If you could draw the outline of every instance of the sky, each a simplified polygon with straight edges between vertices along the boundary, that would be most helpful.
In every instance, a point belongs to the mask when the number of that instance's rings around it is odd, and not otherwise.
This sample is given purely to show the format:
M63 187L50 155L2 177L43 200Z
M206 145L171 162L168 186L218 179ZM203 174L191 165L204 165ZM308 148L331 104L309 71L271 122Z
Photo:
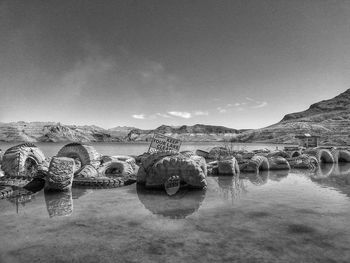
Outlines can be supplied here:
M104 128L127 126L152 129L162 125L192 125L197 123L223 126L240 129L247 128L260 128L279 122L285 114L305 110L313 103L333 97L350 88L350 1L344 0L293 0L256 1L244 0L166 0L80 1L76 0L38 1L0 0L0 122L25 121L54 121L66 124L87 125L95 124Z

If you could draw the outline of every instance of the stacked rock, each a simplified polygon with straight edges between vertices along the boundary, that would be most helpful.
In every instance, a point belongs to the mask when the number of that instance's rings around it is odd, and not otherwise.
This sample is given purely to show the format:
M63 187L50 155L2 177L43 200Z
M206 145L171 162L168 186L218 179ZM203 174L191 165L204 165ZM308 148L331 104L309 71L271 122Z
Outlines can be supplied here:
M169 178L173 176L178 176L182 184L186 184L191 187L196 188L205 188L207 185L206 178L207 174L206 165L204 158L195 155L191 156L187 156L180 153L168 151L170 152L159 152L151 154L142 159L141 165L137 175L137 182L143 184L147 187L154 187L156 188L163 187Z
M66 157L53 157L50 163L49 170L47 178L46 176L45 190L52 190L65 191L71 189L73 181L75 168L75 163L74 159Z

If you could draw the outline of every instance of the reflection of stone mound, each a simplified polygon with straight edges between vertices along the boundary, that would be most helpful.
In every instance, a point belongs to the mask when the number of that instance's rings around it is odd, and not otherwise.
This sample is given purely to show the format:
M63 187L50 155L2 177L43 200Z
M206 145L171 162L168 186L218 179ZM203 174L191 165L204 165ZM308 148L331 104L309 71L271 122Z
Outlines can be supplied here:
M13 191L11 195L9 196L7 200L12 203L16 204L17 208L17 212L18 210L18 205L20 204L24 207L26 203L31 202L31 200L35 198L35 193L28 190L24 188L15 186L11 186L11 187Z
M311 177L318 178L324 178L328 177L333 173L336 166L334 163L329 163L325 164L320 164L314 175Z
M245 189L244 181L237 176L229 177L224 177L220 176L217 178L218 186L220 187L220 191L222 192L224 199L231 199L232 201L238 198L242 193L242 192L246 192L246 187Z
M289 172L289 170L275 170L277 171L273 170L275 171L270 171L268 175L268 178L273 181L278 181L278 182L282 180L284 178L288 176Z
M77 187L79 188L74 187L76 188L72 188L72 196L73 200L76 199L78 199L83 196L87 194L92 192L92 190L84 187L85 188L79 187L81 188Z
M347 163L341 162L336 166L337 170L336 173L340 175L346 175L350 176L350 163Z
M72 194L71 190L68 191L61 192L55 191L45 191L45 200L47 208L50 218L52 217L59 216L67 216L73 213L73 203Z
M266 184L268 180L270 171L261 171L258 173L249 173L243 174L245 173L240 174L240 178L243 179L247 179L253 184L258 186Z
M311 176L311 180L316 183L324 187L330 187L339 191L345 194L349 197L350 197L350 187L349 189L350 181L350 164L336 164L334 165L328 165L320 168L321 171L317 171L318 175Z
M165 191L161 191L154 189L148 189L143 185L137 183L137 191L138 197L142 204L150 211L154 214L160 215L174 219L179 219L184 218L198 210L201 204L205 197L206 189L196 189L180 188L176 194L172 196L168 196Z

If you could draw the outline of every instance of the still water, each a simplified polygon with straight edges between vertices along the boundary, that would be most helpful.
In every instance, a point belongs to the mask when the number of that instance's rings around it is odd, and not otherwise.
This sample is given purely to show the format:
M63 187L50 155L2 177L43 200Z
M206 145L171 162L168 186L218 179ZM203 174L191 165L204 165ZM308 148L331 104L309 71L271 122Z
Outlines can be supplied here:
M98 152L104 155L139 155L147 151L149 146L149 142L129 143L102 143L91 143L95 148ZM273 150L277 147L280 149L283 149L283 145L271 144L272 145L261 144L257 143L251 144L238 143L232 144L221 142L184 142L181 146L180 151L190 150L194 151L198 149L208 151L215 146L224 146L226 145L234 150L240 150L245 149L249 151L257 149L261 149L265 148ZM45 156L51 157L57 154L57 153L66 143L34 143L44 152ZM0 148L3 152L7 149L19 143L10 143L0 142Z
M14 199L0 200L0 262L198 262L350 262L350 164L324 166L316 172L312 173L300 170L293 170L289 172L265 172L258 175L242 174L238 177L209 177L207 190L194 191L182 190L170 198L163 192L147 190L135 184L115 189L95 189L73 188L72 192L51 194L41 191L27 199Z

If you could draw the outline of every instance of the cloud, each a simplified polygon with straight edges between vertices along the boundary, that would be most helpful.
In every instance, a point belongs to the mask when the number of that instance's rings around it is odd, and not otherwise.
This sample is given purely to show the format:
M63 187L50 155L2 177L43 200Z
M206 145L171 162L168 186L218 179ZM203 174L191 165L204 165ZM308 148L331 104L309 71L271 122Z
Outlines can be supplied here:
M135 114L131 116L134 118L137 119L145 119L145 115L143 114Z
M155 115L161 117L167 118L171 118L172 117L167 114L160 113L156 113Z
M251 108L261 108L266 106L269 104L265 101L260 101L253 99L249 97L246 97L246 100L250 101L252 103L256 105L252 105ZM243 105L243 103L240 104Z
M261 103L252 107L253 108L261 108L266 106L269 104L265 101L261 102L259 102Z
M197 110L196 112L195 110L193 114L197 116L205 116L209 115L209 112L207 111L203 111Z
M187 112L173 111L169 111L168 114L170 114L170 115L183 118L188 119L192 117L191 113Z
M217 110L221 113L226 113L227 111L227 109L220 107L218 107Z

